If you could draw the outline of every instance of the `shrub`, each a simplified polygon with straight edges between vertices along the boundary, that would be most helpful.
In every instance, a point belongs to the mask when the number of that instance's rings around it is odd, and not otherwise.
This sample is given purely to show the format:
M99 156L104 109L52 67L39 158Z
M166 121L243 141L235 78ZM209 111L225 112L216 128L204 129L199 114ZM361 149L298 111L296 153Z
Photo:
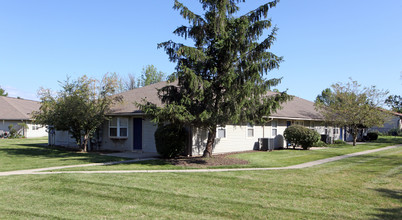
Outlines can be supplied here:
M315 143L316 143L320 140L320 136L318 132L315 131L305 127L298 125L293 125L285 129L284 134L285 139L294 146L301 145L304 150L305 150L311 147Z
M9 138L17 138L18 136L18 131L14 128L13 124L11 124L8 126L9 132Z
M336 140L335 139L334 144L346 144L346 142L340 139Z
M171 158L176 157L183 153L185 148L187 144L188 137L188 133L184 127L174 124L169 124L167 125L159 126L154 134L156 147L157 151L162 157L167 158Z
M392 130L391 128L388 132L388 135L393 136L402 136L402 129L394 128Z
M378 133L376 132L368 132L367 135L367 137L369 141L373 141L378 139Z
M327 147L327 144L324 142L320 140L319 141L313 144L312 147Z

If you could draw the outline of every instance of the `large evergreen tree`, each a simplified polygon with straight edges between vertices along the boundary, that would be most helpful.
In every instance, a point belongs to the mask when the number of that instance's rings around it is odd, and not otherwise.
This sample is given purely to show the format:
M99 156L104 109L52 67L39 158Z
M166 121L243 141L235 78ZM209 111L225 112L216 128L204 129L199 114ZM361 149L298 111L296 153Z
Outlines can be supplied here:
M157 47L165 49L171 61L177 63L176 69L178 78L177 85L166 86L159 91L159 95L165 105L163 108L158 108L155 104L149 103L139 104L144 112L153 117L155 122L162 122L166 121L183 124L205 129L208 131L208 138L203 157L211 157L217 126L224 126L228 124L242 124L246 123L257 124L263 123L267 116L278 109L281 103L290 98L285 92L272 96L266 96L268 90L279 83L281 79L266 79L265 75L271 70L279 67L282 58L268 51L275 40L277 28L272 26L270 19L266 20L269 10L276 5L278 1L269 2L241 16L236 16L239 9L238 4L246 0L199 0L204 11L202 16L194 13L181 3L176 0L173 8L179 11L183 18L189 21L189 26L180 26L173 32L177 35L194 41L194 46L189 46L171 41L160 43ZM263 41L259 41L260 37L264 37ZM269 33L263 32L269 30Z

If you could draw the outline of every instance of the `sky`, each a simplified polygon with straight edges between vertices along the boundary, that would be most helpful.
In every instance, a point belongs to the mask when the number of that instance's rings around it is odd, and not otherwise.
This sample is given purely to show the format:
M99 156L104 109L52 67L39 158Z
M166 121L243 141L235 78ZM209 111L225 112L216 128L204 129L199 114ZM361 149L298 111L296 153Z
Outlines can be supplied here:
M68 76L75 79L85 74L100 79L105 73L115 72L125 78L129 73L139 77L144 66L152 64L160 71L171 74L177 64L169 62L168 57L162 49L157 49L157 44L169 40L184 41L172 33L177 27L189 24L172 7L175 0L150 0L146 1L124 0L0 0L0 86L11 96L34 100L38 100L37 91L42 87L56 91L60 90L59 82L65 80ZM275 88L281 91L287 90L289 94L313 101L322 90L337 82L347 83L350 77L364 86L375 86L379 89L388 90L390 94L402 95L402 0L281 0L279 4L269 12L268 16L279 29L276 42L270 50L285 59L278 70L271 71L266 77L271 78L282 77L282 83ZM249 0L239 5L241 10L238 14L243 14L266 2L259 0ZM197 13L202 14L202 8L197 0L182 0L181 2ZM192 46L192 41L185 41L188 45ZM264 35L269 35L269 30Z

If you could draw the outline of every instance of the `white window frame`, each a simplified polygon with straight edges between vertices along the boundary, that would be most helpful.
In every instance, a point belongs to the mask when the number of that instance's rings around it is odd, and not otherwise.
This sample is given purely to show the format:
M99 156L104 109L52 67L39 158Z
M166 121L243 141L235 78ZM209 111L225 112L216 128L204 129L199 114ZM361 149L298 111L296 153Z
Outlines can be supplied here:
M248 124L247 123L246 130L246 138L254 138L255 136L255 130L254 125ZM249 136L249 130L252 130L252 136Z
M112 126L111 124L112 120L109 120L109 129L108 127L109 137L112 138L128 138L129 130L129 122L128 118L116 117L117 118L112 118L114 119L116 119L116 126ZM126 128L127 130L127 135L125 136L121 136L120 133L120 129L122 128ZM116 128L116 136L111 136L110 132L111 128ZM122 126L120 123L121 120L125 120L126 122L126 126Z
M221 139L226 139L227 137L227 131L226 126L219 126L221 127L217 127L216 134L216 138ZM224 137L219 137L219 130L224 130Z

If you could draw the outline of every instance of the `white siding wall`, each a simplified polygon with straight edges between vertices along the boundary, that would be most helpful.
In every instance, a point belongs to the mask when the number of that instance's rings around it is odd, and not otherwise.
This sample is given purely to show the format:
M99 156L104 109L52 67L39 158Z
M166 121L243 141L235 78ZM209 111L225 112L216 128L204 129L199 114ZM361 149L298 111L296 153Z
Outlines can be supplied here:
M13 120L1 120L0 123L0 133L7 132L9 132L8 126L11 124L13 124L13 128L15 129L19 129L19 133L22 135L23 135L28 138L39 137L44 137L48 135L46 131L46 127L44 126L38 129L38 130L32 130L33 124L29 122L31 121ZM25 131L22 130L18 124L19 123L25 123L28 125L28 129L25 129Z
M74 138L72 138L68 131L59 131L57 130L56 129L54 138L55 142L54 144L58 146L74 147L78 147L76 142Z
M42 126L42 125L39 126L31 123L27 123L28 127L27 131L26 132L26 136L27 138L42 137L48 136L48 133L46 131L46 126Z
M264 137L264 133L268 132L267 127L259 126L254 126L254 137L247 137L247 126L245 125L240 126L230 125L226 125L226 138L216 138L213 153L223 153L232 152L253 150L258 144L258 138ZM202 155L206 145L208 131L194 128L193 130L192 147L192 155Z
M287 121L295 122L291 120L277 119L273 119L277 122L276 130L277 128L277 134L275 137L273 134L273 130L272 123L276 123L274 122L269 122L264 126L254 126L254 138L247 137L247 125L240 126L228 125L226 127L226 138L216 138L215 143L213 150L213 153L224 153L242 151L254 150L258 142L258 138L268 138L270 144L273 144L275 149L286 147L286 141L284 138L283 134L287 126ZM193 134L192 139L192 155L202 155L206 145L208 132L205 130L193 128L192 131ZM314 122L314 129L321 134L325 134L325 127L323 123ZM305 127L313 128L309 121L301 121ZM330 130L331 137L333 137L333 128L328 127ZM338 133L335 137L335 140L340 138Z

